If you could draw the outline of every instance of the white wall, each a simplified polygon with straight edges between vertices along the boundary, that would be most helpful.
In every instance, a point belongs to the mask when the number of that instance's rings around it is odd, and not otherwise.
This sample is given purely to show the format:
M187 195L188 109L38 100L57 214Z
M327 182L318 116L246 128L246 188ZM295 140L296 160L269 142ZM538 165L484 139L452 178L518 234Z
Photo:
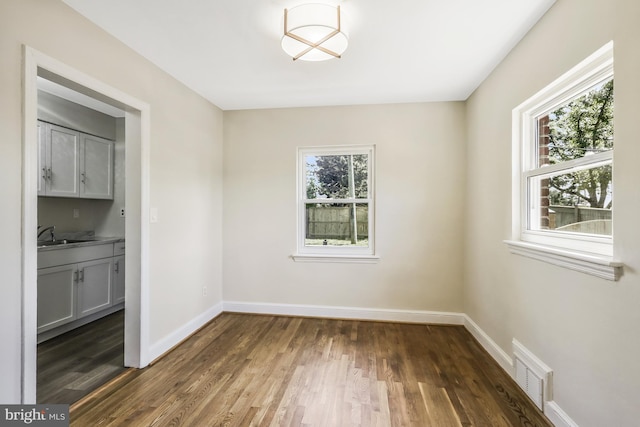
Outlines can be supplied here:
M105 214L109 211L114 202L110 200L100 200L48 197L38 197L38 225L46 226L55 225L55 232L59 234L69 232L96 230L101 224ZM122 230L120 234L107 234L96 234L103 236L120 237L124 237L124 226L122 226ZM73 210L78 208L79 214L78 218L73 218ZM42 238L48 238L46 233ZM120 221L123 225L125 221Z
M468 138L467 222L464 309L502 349L511 355L511 339L516 338L554 370L554 401L580 426L622 426L637 425L639 412L636 400L640 394L640 365L637 360L640 344L638 303L640 299L640 227L637 213L640 208L638 193L640 147L637 134L640 63L637 44L640 39L640 2L621 0L561 0L553 7L472 96L467 102ZM614 224L615 253L625 264L625 274L619 282L611 282L530 259L511 255L502 241L511 237L511 110L613 38L615 45L615 153L614 182L615 187Z
M0 339L2 346L0 353L0 403L15 403L20 401L21 295L21 259L22 81L22 44L26 44L150 105L151 117L150 191L152 205L158 208L160 221L150 228L150 345L156 344L221 302L222 155L222 112L82 17L59 1L19 0L0 1L0 56L2 63L0 74L0 139L2 146L0 161L1 196L4 206L0 218L0 269L2 273L0 292ZM203 298L202 288L206 284L209 294Z
M251 303L294 304L403 310L459 311L461 307L461 264L464 184L465 180L464 105L460 103L436 103L368 106L232 111L224 112L224 300ZM381 258L378 264L298 263L289 258L296 248L296 147L344 144L376 144L376 249Z

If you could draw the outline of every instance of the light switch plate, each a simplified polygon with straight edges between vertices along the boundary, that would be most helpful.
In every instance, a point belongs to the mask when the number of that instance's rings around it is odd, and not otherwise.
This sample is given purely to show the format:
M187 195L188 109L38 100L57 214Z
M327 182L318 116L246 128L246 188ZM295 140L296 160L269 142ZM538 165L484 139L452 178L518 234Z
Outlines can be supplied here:
M153 223L157 223L158 221L158 209L154 207L150 208L150 222Z

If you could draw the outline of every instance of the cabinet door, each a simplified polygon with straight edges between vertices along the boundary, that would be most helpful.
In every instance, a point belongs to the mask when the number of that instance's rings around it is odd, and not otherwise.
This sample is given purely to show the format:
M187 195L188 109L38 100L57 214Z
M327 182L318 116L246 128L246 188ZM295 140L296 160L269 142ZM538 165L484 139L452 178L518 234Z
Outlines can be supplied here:
M48 168L46 161L47 155L47 147L51 144L47 144L48 126L46 123L38 121L37 127L38 135L38 174L39 174L37 182L38 194L40 196L46 195L46 187Z
M69 197L79 197L79 171L80 149L80 136L79 132L70 130L56 125L48 125L48 130L47 164L48 176L46 192L46 196Z
M38 270L37 287L37 317L38 333L45 331L70 322L76 319L76 315L74 295L75 278L77 273L76 264L46 268Z
M82 134L80 165L80 197L96 199L113 199L113 195L114 143L108 140L94 136Z
M114 269L113 292L112 298L113 300L113 304L117 304L123 302L125 299L125 255L121 255L114 258Z
M111 291L113 276L113 258L99 259L78 264L78 285L77 300L78 308L77 312L78 318L80 318L107 308L112 306Z

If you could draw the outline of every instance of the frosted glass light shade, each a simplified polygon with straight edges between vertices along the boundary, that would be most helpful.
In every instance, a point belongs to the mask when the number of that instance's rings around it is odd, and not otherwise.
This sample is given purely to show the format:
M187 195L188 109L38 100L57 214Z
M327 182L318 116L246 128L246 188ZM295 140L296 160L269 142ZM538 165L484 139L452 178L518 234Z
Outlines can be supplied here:
M340 8L325 4L303 4L284 11L284 35L281 41L282 49L295 60L316 61L321 61L340 57L348 45L348 37L341 14Z

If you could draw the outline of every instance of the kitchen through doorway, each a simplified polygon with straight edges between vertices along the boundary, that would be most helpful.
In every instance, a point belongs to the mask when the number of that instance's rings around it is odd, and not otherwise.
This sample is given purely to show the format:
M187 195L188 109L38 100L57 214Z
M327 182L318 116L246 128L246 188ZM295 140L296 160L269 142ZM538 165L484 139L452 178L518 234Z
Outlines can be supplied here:
M140 368L147 366L150 362L148 354L149 340L148 310L149 300L148 278L149 226L149 167L150 109L149 105L129 95L28 46L23 46L23 96L23 164L22 273L23 299L22 308L22 338L21 359L22 363L21 402L26 405L36 403L37 373L37 346L43 335L38 333L38 272L40 254L37 241L38 217L38 200L41 171L38 154L38 78L42 78L125 111L123 120L125 161L123 166L126 176L124 202L126 208L125 229L126 253L115 253L115 241L111 241L111 257L108 256L109 245L102 242L82 248L76 247L75 254L89 253L102 265L95 269L83 260L75 264L78 281L94 274L99 276L109 262L114 263L117 257L126 261L125 279L126 285L124 303L124 366ZM92 316L106 307L100 305L92 306L96 296L85 290L80 299L85 320L95 320ZM85 237L74 239L67 235L65 243L86 244ZM72 216L78 208L80 216L86 207L72 208ZM48 325L52 330L62 325Z
M37 210L38 226L37 321L38 331L36 404L72 404L124 371L125 248L125 190L126 186L125 163L125 111L119 109L44 78L38 76L38 197Z

